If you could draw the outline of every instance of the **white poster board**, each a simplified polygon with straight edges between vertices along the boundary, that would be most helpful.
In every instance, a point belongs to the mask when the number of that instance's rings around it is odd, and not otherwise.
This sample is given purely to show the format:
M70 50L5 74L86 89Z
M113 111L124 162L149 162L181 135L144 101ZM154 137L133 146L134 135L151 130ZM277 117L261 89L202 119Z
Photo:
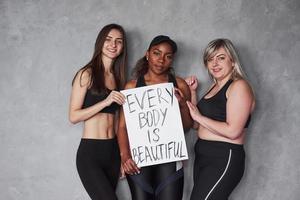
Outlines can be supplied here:
M132 158L136 163L140 167L164 163L188 159L188 155L186 145L179 107L178 101L174 93L174 88L173 83L164 83L162 84L158 84L130 89L120 91L126 96L126 102L123 106L127 130L130 146Z

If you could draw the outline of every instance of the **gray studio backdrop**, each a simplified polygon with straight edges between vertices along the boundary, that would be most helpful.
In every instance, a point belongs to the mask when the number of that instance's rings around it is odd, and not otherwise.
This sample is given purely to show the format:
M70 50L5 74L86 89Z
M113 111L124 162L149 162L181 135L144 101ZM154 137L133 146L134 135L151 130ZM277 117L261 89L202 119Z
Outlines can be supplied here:
M68 106L72 79L76 71L90 60L95 40L100 29L106 24L114 22L123 25L127 31L129 52L129 73L133 67L136 60L142 56L152 38L158 34L168 34L178 42L179 50L174 65L178 75L184 77L195 74L201 82L200 96L211 83L201 61L202 50L208 42L218 37L230 38L237 47L245 70L256 94L257 105L247 137L245 147L247 152L246 169L243 179L232 195L231 200L298 200L300 196L300 134L299 130L300 118L300 80L300 2L296 0L255 0L251 1L227 0L191 0L187 1L177 0L154 1L148 0L25 0L0 0L0 95L0 200L85 200L89 199L79 179L75 164L76 151L81 137L82 124L72 125L68 120ZM186 135L190 159L185 165L185 178L184 199L188 199L192 188L192 180L193 146L196 140L195 131L191 130ZM121 200L127 200L131 198L126 180L120 180L117 193Z

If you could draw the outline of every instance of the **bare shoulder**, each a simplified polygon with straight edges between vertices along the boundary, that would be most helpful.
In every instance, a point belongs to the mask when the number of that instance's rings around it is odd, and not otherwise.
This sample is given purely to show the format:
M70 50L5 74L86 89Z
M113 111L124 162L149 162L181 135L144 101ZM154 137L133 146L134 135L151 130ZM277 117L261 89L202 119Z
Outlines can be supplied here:
M176 81L178 85L179 88L188 88L188 86L185 80L182 78L178 76L176 76Z
M232 88L240 88L247 89L251 89L251 87L249 83L244 79L237 79L236 81L235 79L231 85Z
M136 86L137 80L135 79L128 81L125 86L125 89L129 89L137 87Z
M230 85L229 90L228 92L230 93L235 92L233 93L237 92L240 93L238 92L248 93L252 95L253 95L252 89L249 83L249 82L244 79L236 79L238 80L234 80L232 84Z
M180 77L176 76L176 80L178 87L183 93L186 99L190 101L191 95L189 87L184 79Z
M80 70L76 73L75 82L76 83L80 85L81 87L88 86L90 84L91 78L91 71L89 69L83 70L85 69L82 69Z

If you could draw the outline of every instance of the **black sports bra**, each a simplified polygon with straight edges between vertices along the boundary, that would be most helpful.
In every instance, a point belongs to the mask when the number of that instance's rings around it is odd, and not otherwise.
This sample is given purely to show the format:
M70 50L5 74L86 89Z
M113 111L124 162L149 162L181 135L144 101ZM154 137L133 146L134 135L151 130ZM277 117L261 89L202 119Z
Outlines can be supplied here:
M139 87L146 86L146 85L145 81L144 76L140 76L140 78L139 76L136 83L136 87ZM169 74L168 78L168 82L172 82L177 89L178 86L176 80L176 78L171 74Z
M215 95L209 98L205 98L205 97L214 87L211 88L200 100L197 105L198 109L200 110L201 114L207 117L218 121L225 122L226 122L226 105L227 101L226 92L228 88L233 81L231 79L227 81L227 82ZM244 127L245 128L247 128L251 120L251 115L249 115L248 119Z
M110 94L111 90L109 90L109 93L105 93L97 94L91 91L93 90L89 89L88 89L86 94L82 108L86 108L94 105L100 101L102 101ZM103 113L108 113L115 114L115 113L120 107L121 106L116 103L115 102L111 104L111 105L104 108L100 111L98 112Z

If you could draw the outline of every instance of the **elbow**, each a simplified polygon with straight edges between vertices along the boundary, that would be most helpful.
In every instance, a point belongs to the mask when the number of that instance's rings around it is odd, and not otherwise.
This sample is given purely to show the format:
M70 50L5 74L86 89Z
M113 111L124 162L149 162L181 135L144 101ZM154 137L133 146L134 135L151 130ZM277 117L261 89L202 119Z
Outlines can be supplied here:
M69 121L73 124L77 124L79 121L74 115L70 114L69 117Z
M184 132L186 133L187 132L192 128L195 128L193 127L193 123L191 120L187 125L186 123L184 127L183 128Z
M198 130L199 128L199 124L196 122L194 122L192 126L192 127L194 130Z
M74 125L78 123L78 121L74 119L71 119L70 117L69 121L73 124L74 124Z
M229 135L231 136L226 137L231 140L235 140L239 138L238 136L234 135Z
M231 131L227 134L227 138L231 140L236 140L241 136L242 132L242 130L234 130L236 131Z
M181 120L183 129L185 133L189 131L191 127L192 129L194 122L189 113L187 114L182 114L181 112Z
M184 133L187 133L190 129L190 127L185 127L184 129L183 127Z

